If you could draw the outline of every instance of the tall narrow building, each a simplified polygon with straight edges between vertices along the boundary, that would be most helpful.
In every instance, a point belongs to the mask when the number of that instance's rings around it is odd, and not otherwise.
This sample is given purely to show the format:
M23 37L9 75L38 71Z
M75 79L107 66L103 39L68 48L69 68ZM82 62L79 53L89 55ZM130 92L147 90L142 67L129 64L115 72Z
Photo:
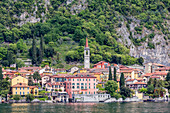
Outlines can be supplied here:
M90 68L90 48L88 46L88 39L86 37L86 42L84 50L84 68Z

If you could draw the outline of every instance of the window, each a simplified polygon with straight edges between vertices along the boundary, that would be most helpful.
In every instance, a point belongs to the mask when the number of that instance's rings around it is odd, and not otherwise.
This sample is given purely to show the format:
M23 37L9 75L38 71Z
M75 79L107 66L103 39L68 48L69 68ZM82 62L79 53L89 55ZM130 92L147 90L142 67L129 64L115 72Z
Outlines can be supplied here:
M74 82L74 79L73 80Z
M29 87L26 89L29 90Z
M81 82L81 79L80 80Z
M25 95L25 92L23 92L23 95Z
M95 92L94 93L95 95Z
M72 85L75 85L75 83L72 83Z
M79 86L77 86L77 89L79 89Z
M79 85L79 83L76 84Z
M87 94L87 92L84 93Z
M87 79L86 80L87 82Z
M20 89L21 91L21 86Z
M94 85L95 87L95 82Z
M79 81L79 79L76 80Z
M90 79L89 80L90 82Z
M87 85L87 83L84 84Z
M23 89L24 91L24 86Z
M83 80L84 82L84 79Z
M17 92L16 93L17 95Z
M81 85L84 85L84 83L81 83Z
M16 89L17 91L17 86Z
M29 92L26 93L29 94Z
M95 82L95 79L94 80Z
M95 85L94 88L95 90Z
M90 92L89 93L90 95Z
M76 87L72 86L73 89Z
M90 90L90 85L89 88Z
M90 82L89 85L90 87Z
M21 96L21 91L20 94Z
M81 85L81 89L84 89L83 85L82 87Z
M71 81L71 79L68 80Z

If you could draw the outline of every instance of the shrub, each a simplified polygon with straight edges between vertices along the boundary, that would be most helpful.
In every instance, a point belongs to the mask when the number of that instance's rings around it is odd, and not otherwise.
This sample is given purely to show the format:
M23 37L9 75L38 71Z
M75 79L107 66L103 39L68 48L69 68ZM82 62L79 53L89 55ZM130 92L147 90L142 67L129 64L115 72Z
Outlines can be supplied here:
M29 94L27 95L26 96L26 101L30 101L34 100L34 95L30 94Z
M22 95L13 95L13 99L16 100L20 100L21 96Z
M58 89L55 89L55 91L58 91Z
M62 90L63 89L59 89L60 93Z
M113 93L111 96L116 98L117 100L122 97L119 93Z

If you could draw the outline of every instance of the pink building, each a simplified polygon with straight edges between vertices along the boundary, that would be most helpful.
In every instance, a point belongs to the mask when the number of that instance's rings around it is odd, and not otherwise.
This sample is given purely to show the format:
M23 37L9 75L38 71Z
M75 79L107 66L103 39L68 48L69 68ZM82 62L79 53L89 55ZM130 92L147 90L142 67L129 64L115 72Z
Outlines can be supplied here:
M67 76L66 79L66 91L69 95L69 98L72 98L72 94L96 94L96 77L95 77L92 75L88 73L79 73L79 74Z

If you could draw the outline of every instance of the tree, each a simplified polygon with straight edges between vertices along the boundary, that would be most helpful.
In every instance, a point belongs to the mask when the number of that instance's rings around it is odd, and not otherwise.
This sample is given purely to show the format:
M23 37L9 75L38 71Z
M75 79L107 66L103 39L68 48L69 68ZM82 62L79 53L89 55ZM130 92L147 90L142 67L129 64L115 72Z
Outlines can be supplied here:
M8 50L7 56L8 66L10 66L10 65L15 63L15 56L12 51Z
M33 75L29 75L28 80L28 85L31 86L33 85L32 77L31 76Z
M43 44L44 42L42 34L40 38L40 43L39 56L39 64L41 64L43 59L44 51Z
M125 74L121 73L120 82L120 88L124 87L125 85L125 80L124 75Z
M0 65L0 80L2 80L3 79L2 68Z
M170 81L170 70L167 74L166 79L166 81Z
M111 66L109 68L109 79L107 80L112 80L112 77Z
M145 60L141 57L137 59L138 63L138 64L142 65L144 61Z
M21 60L17 59L16 62L16 67L17 69L25 66L25 63Z
M124 99L124 97L131 97L132 92L130 88L126 87L122 87L120 93Z
M20 100L21 96L22 95L13 95L13 99L16 100Z
M33 75L34 80L38 81L41 80L41 77L38 72L35 72Z
M33 35L32 48L32 65L37 65L37 61L36 48L36 44L34 35Z
M148 86L147 89L148 90L147 93L149 94L153 94L154 92L154 88L153 84L152 84Z
M116 68L114 66L114 81L118 82L117 81L116 72Z
M27 94L26 97L26 101L30 101L34 100L34 95L30 94Z
M139 88L139 92L146 93L148 91L147 88L143 88L143 86L140 90Z
M108 80L105 84L105 89L108 93L112 95L118 88L117 82L110 80Z

